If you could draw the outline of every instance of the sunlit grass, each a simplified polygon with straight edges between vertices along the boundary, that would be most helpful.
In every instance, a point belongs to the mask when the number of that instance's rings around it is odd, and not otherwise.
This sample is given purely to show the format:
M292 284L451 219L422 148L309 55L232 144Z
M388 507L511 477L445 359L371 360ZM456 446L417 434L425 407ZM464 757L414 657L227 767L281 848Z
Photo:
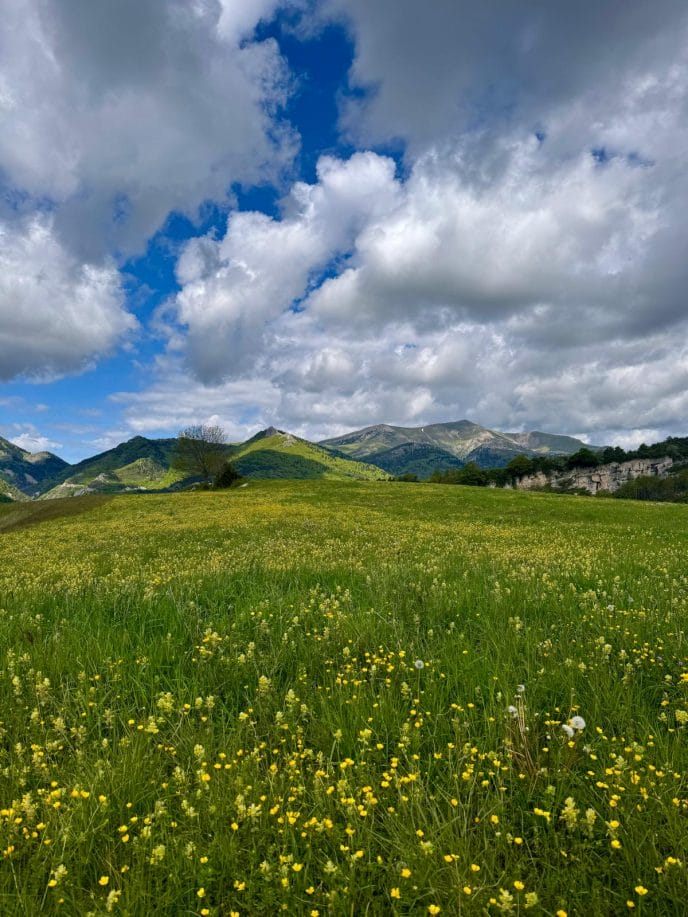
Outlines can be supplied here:
M0 914L332 914L685 914L686 894L688 659L684 635L688 597L686 508L424 485L258 483L229 493L115 498L95 506L60 503L69 514L0 533L0 643L3 697L0 755Z

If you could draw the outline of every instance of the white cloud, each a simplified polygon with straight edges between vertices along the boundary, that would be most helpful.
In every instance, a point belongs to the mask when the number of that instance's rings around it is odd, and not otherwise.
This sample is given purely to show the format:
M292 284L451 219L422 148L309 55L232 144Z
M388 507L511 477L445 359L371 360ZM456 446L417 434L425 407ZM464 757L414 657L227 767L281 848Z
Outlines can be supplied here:
M32 425L23 425L15 424L13 428L23 431L17 434L13 434L8 437L11 441L20 448L30 453L35 453L49 451L54 452L62 447L61 443L57 442L42 434Z
M274 384L280 396L276 422L308 435L380 421L411 423L465 417L501 428L538 427L551 430L605 432L654 425L665 431L680 429L686 406L685 311L681 294L686 269L679 248L688 228L680 204L687 181L675 178L669 151L652 166L641 166L621 155L599 164L587 149L563 158L530 135L505 137L501 175L481 187L467 178L459 144L421 156L404 183L395 179L387 160L370 153L347 162L328 161L317 186L298 186L280 222L253 213L234 216L224 240L203 239L189 245L180 263L180 316L189 324L192 368L207 382L244 377L249 370ZM365 175L378 176L379 200L353 195L363 162ZM350 205L347 216L332 201L328 184L335 177ZM311 277L330 259L327 279L313 286ZM683 144L682 126L674 120L673 135ZM297 299L299 311L288 308Z
M64 249L55 235L51 218L37 216L17 224L0 224L0 380L7 380L19 374L53 376L81 370L94 357L112 349L121 338L137 326L134 317L125 310L119 275L114 265L99 266L80 262Z
M390 159L367 150L345 159L322 157L314 184L295 183L277 220L258 212L231 213L224 236L194 239L184 246L176 270L182 291L160 311L157 331L168 335L168 348L148 391L116 395L123 417L102 442L124 433L173 432L192 421L219 421L237 439L271 423L313 437L379 421L418 423L466 417L499 428L537 427L566 432L590 431L593 441L681 430L688 407L685 294L688 179L688 11L676 0L645 4L576 4L439 1L422 10L413 0L320 0L320 21L345 20L356 44L351 84L372 90L345 104L341 124L359 147L399 139L406 150L402 179ZM52 216L25 220L5 208L5 278L0 278L0 374L71 371L115 344L134 324L123 306L115 270L101 259L106 249L132 251L144 241L173 207L191 212L205 199L224 200L229 182L275 178L295 149L276 114L291 85L276 43L251 41L255 24L281 6L280 0L93 3L9 0L0 51L0 170L5 183L30 195L20 209L48 197Z
M220 241L208 236L188 243L179 260L177 274L183 288L176 300L179 320L188 328L189 361L202 380L210 382L255 370L264 356L270 322L275 320L308 290L313 278L335 258L345 255L366 222L389 210L399 194L392 160L369 153L359 153L344 162L324 156L318 164L318 184L296 183L285 202L281 221L256 212L234 213L229 219L226 234Z
M8 0L3 6L3 28L0 34L0 167L5 184L35 199L47 198L55 204L61 234L88 259L116 249L130 252L140 247L173 208L192 213L205 199L223 200L232 181L256 182L271 176L294 152L294 139L274 118L275 110L284 100L289 78L275 41L251 42L251 33L262 16L270 14L276 2L244 4L231 0L169 0L121 0L117 3L83 3L72 0Z
M658 108L653 83L659 68L685 60L688 12L682 0L656 0L655 4L584 1L571 4L532 0L526 4L489 0L437 0L421 9L414 0L324 0L319 6L321 19L345 22L355 42L355 54L349 80L360 91L344 110L343 124L358 144L381 143L397 137L409 142L413 156L436 143L481 131L494 138L517 127L546 127L552 113L563 107L579 139L589 139L613 112L618 114L617 125L624 135L634 131L632 122L623 127L624 100L643 88L649 105ZM489 143L480 143L477 167L491 168Z
M279 391L269 380L259 376L212 385L205 385L187 374L177 358L159 360L156 378L150 387L141 392L119 392L111 395L111 402L121 407L123 424L127 432L125 436L120 429L107 438L120 436L117 442L135 435L175 435L182 429L193 423L219 424L227 431L230 439L244 440L247 431L255 432L277 419L277 409L280 397Z

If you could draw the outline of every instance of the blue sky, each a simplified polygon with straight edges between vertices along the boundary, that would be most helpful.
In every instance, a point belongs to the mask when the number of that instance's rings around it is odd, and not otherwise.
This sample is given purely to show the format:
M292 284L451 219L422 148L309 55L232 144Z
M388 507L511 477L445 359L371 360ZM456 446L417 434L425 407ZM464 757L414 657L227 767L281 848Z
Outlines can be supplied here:
M167 436L196 421L218 423L237 441L270 424L315 439L380 422L411 425L467 418L498 430L544 429L627 446L687 432L688 392L686 273L688 102L688 12L682 2L575 4L436 1L421 8L411 0L255 0L99 2L8 0L0 46L0 434L33 451L47 447L73 462L136 435Z

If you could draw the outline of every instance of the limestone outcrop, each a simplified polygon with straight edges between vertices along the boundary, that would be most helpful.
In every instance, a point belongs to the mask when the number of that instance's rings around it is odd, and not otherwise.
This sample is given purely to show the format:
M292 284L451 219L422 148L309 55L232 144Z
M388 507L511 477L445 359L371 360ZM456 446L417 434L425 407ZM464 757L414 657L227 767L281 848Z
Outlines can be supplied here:
M577 468L566 472L550 473L539 473L525 476L517 480L515 488L529 490L547 487L564 490L581 489L591 494L596 494L602 491L613 493L628 481L643 476L665 477L674 462L668 457L645 459L640 458L618 463L612 463L591 468Z

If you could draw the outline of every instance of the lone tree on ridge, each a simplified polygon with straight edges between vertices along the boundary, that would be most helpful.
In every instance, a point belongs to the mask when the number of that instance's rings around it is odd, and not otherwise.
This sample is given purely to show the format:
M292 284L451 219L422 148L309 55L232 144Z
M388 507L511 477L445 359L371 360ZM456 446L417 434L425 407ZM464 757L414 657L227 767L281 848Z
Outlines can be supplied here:
M226 461L226 434L222 427L213 425L190 425L178 434L173 461L173 467L189 476L200 477L206 485L219 473Z

